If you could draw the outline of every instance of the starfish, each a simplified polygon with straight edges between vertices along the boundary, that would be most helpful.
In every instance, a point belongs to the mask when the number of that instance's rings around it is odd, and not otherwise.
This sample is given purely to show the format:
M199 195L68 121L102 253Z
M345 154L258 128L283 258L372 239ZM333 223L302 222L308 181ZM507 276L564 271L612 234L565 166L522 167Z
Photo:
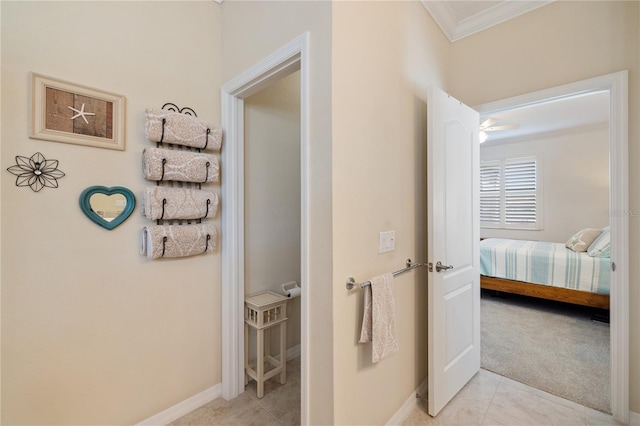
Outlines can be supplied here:
M580 245L586 245L586 243L585 242L581 240L581 236L573 236L569 244L570 245L574 247L576 247Z
M88 124L88 121L86 117L88 115L95 115L95 113L91 113L87 112L84 111L85 106L84 102L80 110L78 110L70 106L67 107L72 110L77 113L77 114L71 117L72 121L73 120L78 117L82 117L86 124Z

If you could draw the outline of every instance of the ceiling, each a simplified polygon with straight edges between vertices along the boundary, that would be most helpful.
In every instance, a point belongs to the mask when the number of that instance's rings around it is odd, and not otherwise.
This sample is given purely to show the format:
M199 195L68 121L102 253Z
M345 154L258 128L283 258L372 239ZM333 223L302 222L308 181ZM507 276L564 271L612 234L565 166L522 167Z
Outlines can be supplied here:
M521 15L553 2L555 0L508 0L492 1L478 0L474 1L458 0L421 0L422 4L428 11L450 41L453 42Z
M607 125L609 117L609 92L597 92L537 104L489 115L505 123L519 123L518 129L489 132L488 144L527 139L532 135L539 135L545 133L554 133L592 126ZM420 0L423 5L431 15L448 39L453 42L492 27L549 4L556 0L471 0ZM489 117L483 116L481 122Z
M509 141L509 142L530 139L532 135L546 135L599 126L607 126L609 118L609 91L599 91L560 99L482 116L480 121L482 122L490 117L500 120L505 124L510 123L516 123L520 125L517 129L489 132L489 138L485 144L490 144Z

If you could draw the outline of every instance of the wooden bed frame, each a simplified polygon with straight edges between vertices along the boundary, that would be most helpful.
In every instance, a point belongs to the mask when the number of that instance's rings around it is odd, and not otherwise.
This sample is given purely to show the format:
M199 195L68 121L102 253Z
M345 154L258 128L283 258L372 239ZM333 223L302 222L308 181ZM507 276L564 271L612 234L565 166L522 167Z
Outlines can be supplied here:
M593 293L583 291L542 285L485 276L481 275L481 288L516 294L569 303L603 309L609 309L610 295Z

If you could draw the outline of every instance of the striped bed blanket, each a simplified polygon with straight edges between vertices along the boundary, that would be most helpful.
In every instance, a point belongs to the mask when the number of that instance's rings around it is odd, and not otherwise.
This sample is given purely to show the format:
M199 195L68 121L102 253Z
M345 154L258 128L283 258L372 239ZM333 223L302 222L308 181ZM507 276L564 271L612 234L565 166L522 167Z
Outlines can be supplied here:
M609 294L610 282L610 259L591 257L586 253L577 253L568 249L561 243L542 242L491 238L482 240L480 244L480 256L481 274L487 276L506 279L604 294Z

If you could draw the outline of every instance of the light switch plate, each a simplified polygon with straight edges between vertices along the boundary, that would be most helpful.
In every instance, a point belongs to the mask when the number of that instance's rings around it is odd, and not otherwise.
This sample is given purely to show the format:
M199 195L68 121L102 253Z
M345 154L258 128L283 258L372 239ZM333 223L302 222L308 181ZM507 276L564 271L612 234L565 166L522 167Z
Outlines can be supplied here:
M379 232L379 253L383 253L393 251L395 250L395 231L388 231L384 232Z

